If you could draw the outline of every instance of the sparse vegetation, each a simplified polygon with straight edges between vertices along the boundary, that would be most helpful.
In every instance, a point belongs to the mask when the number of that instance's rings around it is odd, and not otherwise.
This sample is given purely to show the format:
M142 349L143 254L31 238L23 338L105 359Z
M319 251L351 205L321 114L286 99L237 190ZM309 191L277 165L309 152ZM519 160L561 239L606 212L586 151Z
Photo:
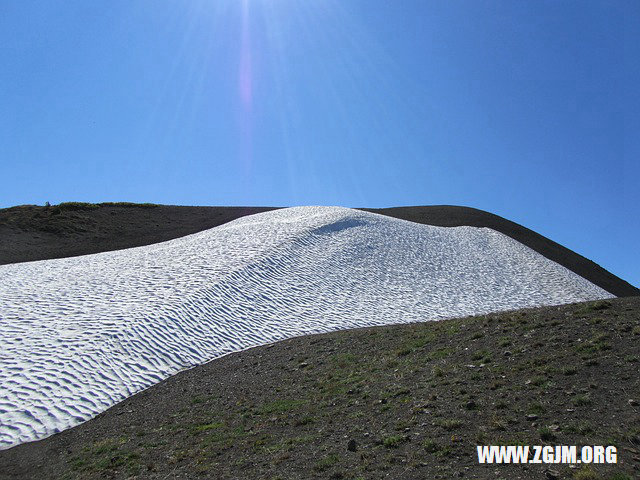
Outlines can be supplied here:
M335 454L331 454L319 461L314 465L314 470L318 472L323 472L329 469L339 462L339 457Z
M97 204L82 202L64 202L57 205L57 208L62 211L67 210L85 210L96 209L101 207Z
M601 300L599 301L584 303L581 307L574 311L574 315L587 315L591 313L608 309L612 306L611 302L606 300Z
M545 409L544 405L539 402L535 401L537 402L532 402L529 406L527 411L531 414L537 414L539 415L545 413L546 409Z
M550 441L554 439L555 438L555 434L553 432L550 428L545 426L546 427L542 427L539 431L540 437L543 441Z
M402 435L389 435L391 436L387 436L382 439L382 443L385 447L390 448L396 448L401 444L406 441L407 441L407 437L406 437Z
M575 406L583 406L591 404L591 398L589 395L585 394L581 394L575 396L572 401Z
M458 419L444 419L439 422L439 425L443 428L448 431L452 431L458 428L462 425L462 421Z
M258 408L255 412L259 415L278 414L288 412L297 408L307 402L304 400L286 400L283 399L270 402Z
M600 476L593 469L589 467L583 467L576 471L573 475L573 480L602 480Z

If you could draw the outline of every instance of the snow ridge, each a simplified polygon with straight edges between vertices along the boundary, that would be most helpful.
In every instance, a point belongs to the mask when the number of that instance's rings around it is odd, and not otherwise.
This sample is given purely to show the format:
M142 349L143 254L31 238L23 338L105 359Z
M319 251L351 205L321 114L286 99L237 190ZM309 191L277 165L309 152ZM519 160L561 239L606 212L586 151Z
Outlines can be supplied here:
M441 319L504 310L607 298L613 296L581 277L514 240L489 228L429 226L339 207L296 207L252 215L196 234L153 245L78 257L0 266L0 449L45 437L89 419L122 400L178 372L229 353L291 337L348 328Z

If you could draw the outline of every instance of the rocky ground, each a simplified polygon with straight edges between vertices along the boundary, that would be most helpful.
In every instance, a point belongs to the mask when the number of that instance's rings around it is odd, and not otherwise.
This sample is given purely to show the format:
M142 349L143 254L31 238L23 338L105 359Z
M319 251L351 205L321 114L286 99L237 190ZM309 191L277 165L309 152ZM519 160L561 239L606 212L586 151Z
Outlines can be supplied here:
M400 326L370 328L297 338L237 353L184 372L125 401L88 422L44 440L0 452L1 478L119 478L159 479L198 478L235 479L411 479L442 478L618 480L640 478L640 297L634 297ZM476 445L615 445L619 451L617 465L479 465L476 453Z

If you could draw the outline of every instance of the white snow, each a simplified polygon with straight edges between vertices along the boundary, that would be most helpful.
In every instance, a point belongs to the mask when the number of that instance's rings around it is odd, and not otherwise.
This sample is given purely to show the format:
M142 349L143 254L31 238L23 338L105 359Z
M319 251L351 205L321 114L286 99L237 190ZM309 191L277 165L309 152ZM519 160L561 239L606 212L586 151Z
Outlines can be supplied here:
M497 311L613 297L609 293L512 239L491 229L468 227L445 228L428 226L339 207L296 207L249 216L206 231L154 245L78 257L0 266L0 449L49 436L91 418L120 401L184 369L239 350L300 335L356 327L432 320Z

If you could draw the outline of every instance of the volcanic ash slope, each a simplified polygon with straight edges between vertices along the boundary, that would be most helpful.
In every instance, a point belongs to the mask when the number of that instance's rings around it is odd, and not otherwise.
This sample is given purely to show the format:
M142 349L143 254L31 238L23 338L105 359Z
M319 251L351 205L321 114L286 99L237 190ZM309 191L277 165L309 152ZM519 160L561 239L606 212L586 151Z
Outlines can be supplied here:
M39 439L93 417L123 399L183 369L238 350L294 336L354 327L430 320L496 311L612 297L607 292L510 238L491 229L470 227L443 228L423 225L339 207L302 207L278 210L246 217L213 229L155 245L77 257L0 266L0 449Z

